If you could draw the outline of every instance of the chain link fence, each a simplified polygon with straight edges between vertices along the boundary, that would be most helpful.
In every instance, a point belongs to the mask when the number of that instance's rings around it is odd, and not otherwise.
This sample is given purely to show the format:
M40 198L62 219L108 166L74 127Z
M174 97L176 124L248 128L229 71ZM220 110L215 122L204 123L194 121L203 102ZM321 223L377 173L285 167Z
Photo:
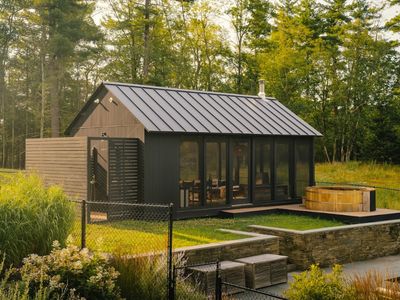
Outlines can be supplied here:
M76 244L93 252L105 254L110 258L111 262L120 274L118 281L123 297L127 299L168 299L171 292L172 264L172 236L173 214L172 205L142 204L96 201L75 202L77 218L73 233L73 238Z
M210 263L175 267L173 272L174 292L175 299L198 299L221 300L274 300L278 299L285 300L287 299L262 290L258 290L246 287L245 278L241 264L233 262L214 262Z

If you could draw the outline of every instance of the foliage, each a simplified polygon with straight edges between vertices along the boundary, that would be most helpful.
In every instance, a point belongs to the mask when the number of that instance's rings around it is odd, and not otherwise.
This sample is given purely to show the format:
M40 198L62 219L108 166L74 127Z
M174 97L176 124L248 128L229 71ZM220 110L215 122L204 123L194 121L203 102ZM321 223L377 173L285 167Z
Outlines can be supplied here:
M277 98L318 129L325 136L317 140L316 157L319 161L371 160L396 163L400 162L400 132L399 128L400 102L400 52L398 46L398 35L393 35L399 28L399 16L395 16L385 27L379 25L385 4L400 6L399 0L386 0L374 5L372 1L362 0L294 0L230 0L226 1L122 0L99 1L23 0L13 1L5 0L0 2L0 107L1 167L24 168L24 138L59 134L68 125L101 80L143 83L165 86L253 94L257 92L257 81L263 76L266 80L266 93ZM58 130L58 119L62 125Z
M127 256L120 254L116 254L113 259L113 264L120 274L117 283L121 289L121 293L123 297L129 300L138 299L146 299L151 300L164 299L167 294L167 261L166 256L142 257L137 257ZM197 300L204 299L204 296L198 292L188 283L184 279L180 274L176 279L176 299L185 300ZM181 266L183 262L182 258L178 258L174 263L175 266Z
M22 278L29 278L29 285L31 290L36 291L44 287L48 288L50 297L61 294L74 295L80 300L82 296L87 299L120 299L119 290L115 283L118 274L113 267L109 266L105 257L98 254L90 254L87 248L82 250L68 242L67 248L61 248L59 243L56 240L53 244L53 249L49 255L43 256L32 254L23 260L23 266L17 271Z
M312 265L309 270L295 275L294 280L290 285L285 295L290 300L311 300L315 299L334 300L341 300L345 299L352 300L380 300L389 299L396 300L400 299L400 286L398 283L397 275L389 273L383 274L376 271L369 271L362 274L357 274L345 277L342 273L342 267L338 265L333 266L331 273L326 273L316 265Z
M22 174L17 174L4 180L0 190L0 250L6 254L6 264L12 264L17 265L21 262L22 258L31 253L36 253L41 255L50 253L53 240L58 240L64 243L68 235L72 229L74 218L74 211L72 203L66 197L61 188L54 186L55 187L46 188L38 177L34 175L27 176Z
M2 274L2 277L0 281L0 300L46 300L50 298L50 289L40 284L39 288L35 291L31 293L29 288L31 283L29 276L26 276L20 280L14 280L10 278L15 271L14 269L4 270L4 258L0 264L0 274ZM63 290L62 294L52 294L53 298L51 299L56 299L75 300L75 294L66 295Z
M294 275L294 280L289 287L285 294L290 300L318 300L322 299L327 300L343 300L347 299L349 300L354 299L354 291L347 283L342 274L342 270L341 266L337 265L334 266L331 273L326 273L316 265L312 265L309 270L298 274Z

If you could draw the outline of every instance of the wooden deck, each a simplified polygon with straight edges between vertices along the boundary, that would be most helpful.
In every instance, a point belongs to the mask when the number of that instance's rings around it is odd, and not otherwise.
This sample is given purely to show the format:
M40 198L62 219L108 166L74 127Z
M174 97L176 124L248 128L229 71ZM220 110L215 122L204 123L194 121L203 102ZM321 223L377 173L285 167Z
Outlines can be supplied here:
M307 209L301 204L292 204L290 205L268 206L257 207L235 208L221 211L220 213L221 217L232 218L242 216L247 216L264 214L283 213L289 213L299 215L304 215L317 217L325 219L334 219L342 221L346 223L362 223L389 220L400 219L400 210L384 209L379 208L375 211L371 212L331 212L312 210Z

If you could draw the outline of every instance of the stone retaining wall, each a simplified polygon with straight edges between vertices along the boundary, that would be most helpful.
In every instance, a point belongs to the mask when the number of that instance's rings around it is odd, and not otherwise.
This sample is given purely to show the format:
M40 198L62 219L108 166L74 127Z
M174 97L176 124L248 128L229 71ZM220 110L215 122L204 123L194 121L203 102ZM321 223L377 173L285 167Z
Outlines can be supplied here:
M295 264L298 269L307 269L311 264L318 263L322 266L329 266L336 263L340 264L371 259L400 253L400 221L396 220L343 226L312 230L300 231L283 229L254 225L248 227L253 231L259 233L279 236L280 240L279 245L279 253L289 257L289 262Z
M226 260L232 260L245 257L263 254L279 254L279 237L254 233L225 230L224 231L251 236L248 238L201 245L179 248L174 250L174 255L183 255L187 260L187 264L191 265L192 264L204 263Z

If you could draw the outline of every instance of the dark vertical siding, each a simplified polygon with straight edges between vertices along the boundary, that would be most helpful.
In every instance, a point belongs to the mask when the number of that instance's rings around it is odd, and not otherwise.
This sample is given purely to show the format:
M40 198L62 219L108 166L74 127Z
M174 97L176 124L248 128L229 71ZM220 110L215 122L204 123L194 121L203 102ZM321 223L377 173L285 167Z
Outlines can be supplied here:
M179 156L180 136L176 135L152 134L146 133L144 151L144 185L145 203L174 203L175 207L178 207L179 203Z
M143 180L143 166L142 151L143 147L142 142L138 139L113 139L115 138L109 140L109 201L114 202L135 203L142 202L143 196L142 182Z

